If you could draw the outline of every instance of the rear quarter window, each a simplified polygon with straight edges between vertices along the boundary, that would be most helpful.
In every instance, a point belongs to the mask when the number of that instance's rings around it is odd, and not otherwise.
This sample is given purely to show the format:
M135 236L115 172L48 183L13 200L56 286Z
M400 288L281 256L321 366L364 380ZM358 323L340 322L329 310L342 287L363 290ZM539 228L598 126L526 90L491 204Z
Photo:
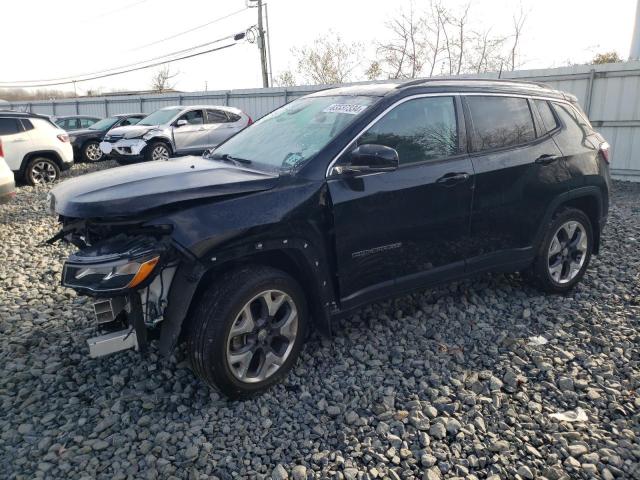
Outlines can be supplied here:
M552 131L558 127L558 123L556 118L554 114L548 101L542 100L534 100L535 103L543 123L544 133Z
M470 114L472 127L472 150L476 152L520 145L535 139L535 130L532 116L527 99L518 97L488 96L468 96L465 100Z

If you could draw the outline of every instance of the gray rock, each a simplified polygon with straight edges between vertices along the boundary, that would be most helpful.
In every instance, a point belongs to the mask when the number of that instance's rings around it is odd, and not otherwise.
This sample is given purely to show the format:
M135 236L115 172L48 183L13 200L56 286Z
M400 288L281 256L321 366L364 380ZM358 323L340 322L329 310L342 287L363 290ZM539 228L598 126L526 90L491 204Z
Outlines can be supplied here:
M271 475L272 479L273 480L286 480L290 477L289 476L286 470L283 466L282 464L278 464L273 470Z
M429 435L434 438L438 439L442 439L445 438L447 432L445 426L441 423L435 423L430 427L429 431Z

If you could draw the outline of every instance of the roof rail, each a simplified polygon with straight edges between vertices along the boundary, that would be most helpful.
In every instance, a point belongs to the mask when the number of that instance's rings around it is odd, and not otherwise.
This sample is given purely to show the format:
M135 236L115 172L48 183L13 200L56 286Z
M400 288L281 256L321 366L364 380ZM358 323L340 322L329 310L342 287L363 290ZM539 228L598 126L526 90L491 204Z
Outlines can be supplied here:
M427 84L430 82L443 81L467 81L472 82L476 81L478 82L513 83L525 85L534 85L542 88L553 89L550 85L542 82L515 79L495 78L462 77L458 76L449 76L447 77L432 77L420 79L415 79L407 82L399 83L397 88L402 88L412 86Z

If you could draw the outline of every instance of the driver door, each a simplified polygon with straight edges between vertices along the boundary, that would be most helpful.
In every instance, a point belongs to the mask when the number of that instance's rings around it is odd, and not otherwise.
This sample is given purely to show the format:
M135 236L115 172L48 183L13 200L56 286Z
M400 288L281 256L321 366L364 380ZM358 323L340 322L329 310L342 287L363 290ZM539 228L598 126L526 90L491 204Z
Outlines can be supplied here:
M198 109L186 112L182 115L174 122L173 131L173 135L177 153L186 153L195 152L205 149L207 144L207 131L204 125L204 116L203 111ZM178 125L182 121L186 121L186 124Z
M372 173L332 173L328 182L333 208L340 293L345 308L401 291L421 286L434 280L441 280L461 274L469 248L469 230L472 197L473 173L471 162L465 151L463 125L457 120L461 118L459 100L452 96L415 97L402 102L393 108L357 138L338 161L337 165L349 165L352 148L365 144L385 145L398 151L399 167L395 171Z

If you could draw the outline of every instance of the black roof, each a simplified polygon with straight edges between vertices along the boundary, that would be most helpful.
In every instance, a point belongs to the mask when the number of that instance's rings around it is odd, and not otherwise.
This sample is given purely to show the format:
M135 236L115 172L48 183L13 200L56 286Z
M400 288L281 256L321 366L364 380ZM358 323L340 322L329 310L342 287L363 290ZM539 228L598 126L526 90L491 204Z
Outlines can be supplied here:
M101 117L93 115L64 115L60 116L56 115L55 118L59 120L64 119L81 118L85 118L100 119Z
M313 94L318 96L331 95L357 95L380 96L391 95L409 89L431 90L435 92L474 92L481 91L497 93L505 93L547 96L575 101L575 96L554 89L543 83L506 79L463 78L457 77L452 78L440 77L421 79L392 83L382 83L355 85L324 90Z
M28 112L20 112L12 110L4 110L0 109L0 116L5 117L9 117L32 118L39 118L50 119L50 117L46 115L39 114Z

